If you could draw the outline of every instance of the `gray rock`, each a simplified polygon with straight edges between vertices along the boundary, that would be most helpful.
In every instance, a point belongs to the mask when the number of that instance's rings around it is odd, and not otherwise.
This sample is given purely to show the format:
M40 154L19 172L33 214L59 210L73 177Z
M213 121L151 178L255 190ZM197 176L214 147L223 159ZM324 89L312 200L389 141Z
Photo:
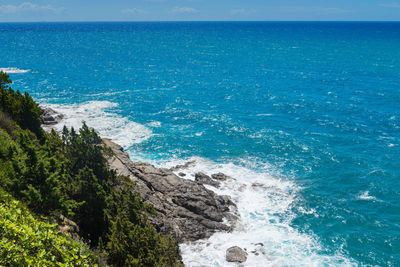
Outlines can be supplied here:
M266 186L264 184L256 182L257 183L253 183L251 186L254 188L263 188Z
M233 179L232 177L228 176L223 173L219 172L221 173L212 174L211 177L216 180L223 181L225 181L229 179Z
M177 174L181 177L185 177L187 175L185 173L181 172Z
M170 168L171 171L176 171L189 168L190 167L195 165L195 161L193 160L194 161L189 161L182 165L177 165L174 167Z
M195 174L195 181L201 184L207 184L215 187L219 187L220 186L220 182L215 180L211 179L211 177L201 172L199 172Z
M122 148L108 139L103 139L104 144L111 148L113 155L108 158L109 163L111 168L117 171L117 173L128 176L137 184L137 191L143 198L146 203L152 204L159 214L153 215L149 213L149 219L159 232L166 234L170 234L179 242L192 241L209 237L217 231L232 231L234 226L238 220L238 216L235 211L236 207L228 196L221 196L217 195L212 191L205 188L203 184L193 181L181 178L174 174L171 169L157 168L149 164L140 162L133 163L129 158L128 154L122 150ZM222 223L225 218L228 223Z
M64 115L50 108L46 107L40 107L41 111L42 111L40 116L42 124L47 125L53 125L59 123L64 117Z
M239 262L241 263L246 261L247 259L247 255L248 255L244 250L237 246L235 246L228 249L227 248L226 255L226 261L231 262Z

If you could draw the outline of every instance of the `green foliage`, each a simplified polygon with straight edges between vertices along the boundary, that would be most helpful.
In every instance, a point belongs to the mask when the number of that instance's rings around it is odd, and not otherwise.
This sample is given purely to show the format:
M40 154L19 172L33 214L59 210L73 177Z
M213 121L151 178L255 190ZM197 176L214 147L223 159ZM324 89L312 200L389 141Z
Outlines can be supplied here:
M13 194L16 198L20 199L34 211L41 214L49 215L51 211L58 211L71 215L73 209L78 203L65 201L68 197L66 190L66 185L62 178L67 177L65 169L62 168L62 164L54 156L50 156L45 145L40 144L28 130L19 130L16 140L13 140L4 130L0 129L0 182L2 187Z
M8 77L0 73L0 102L3 113L0 109L0 190L4 190L23 203L35 214L53 217L63 213L79 225L80 230L79 234L100 254L106 257L109 264L116 266L180 266L180 254L176 242L170 237L157 233L152 225L148 222L146 214L155 210L144 202L135 191L135 185L128 177L118 176L115 171L111 170L104 155L110 152L103 144L96 132L85 124L77 131L65 127L60 137L56 132L44 133L42 129L38 130L32 120L39 122L37 106L27 93L23 95L8 88ZM10 239L4 239L4 246L9 246ZM4 211L12 207L8 204L3 206ZM25 117L32 121L28 126Z
M34 133L35 133L38 138L42 139L44 134L43 130L40 125L41 122L40 117L41 111L38 105L33 100L28 93L22 94L18 91L14 91L11 87L8 86L11 82L8 75L0 71L0 109L5 113L9 114L13 120L17 122L21 128L28 129Z
M19 202L15 200L0 189L0 266L96 266L96 260L91 251L82 244L59 232L55 224L48 223L37 219Z
M8 84L12 83L13 82L9 79L9 75L7 74L2 71L0 71L0 87L1 89L9 87L8 86Z
M0 128L4 129L9 134L15 139L16 137L16 135L14 134L19 128L16 124L11 118L10 116L0 110Z

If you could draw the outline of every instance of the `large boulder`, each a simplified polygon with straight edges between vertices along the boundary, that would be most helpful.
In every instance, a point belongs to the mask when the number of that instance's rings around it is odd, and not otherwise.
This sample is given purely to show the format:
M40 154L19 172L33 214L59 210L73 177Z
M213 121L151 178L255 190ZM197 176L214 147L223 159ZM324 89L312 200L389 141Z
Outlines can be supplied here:
M152 204L159 214L153 215L149 214L149 219L159 232L170 234L179 242L192 241L209 237L217 231L231 231L237 222L238 217L236 211L236 207L228 196L219 196L212 191L205 188L203 184L190 180L179 177L173 173L171 169L157 168L149 164L140 162L133 163L129 158L127 153L123 151L122 147L114 143L108 139L103 139L104 144L111 148L113 155L108 158L109 163L111 168L117 171L117 173L128 176L137 184L137 192L140 193L146 203Z
M63 114L61 114L54 110L50 108L46 107L40 107L41 111L41 115L40 116L42 124L47 125L53 125L58 123L64 118Z
M239 262L241 263L246 261L247 259L247 255L248 255L244 250L237 246L233 246L235 247L230 247L226 252L226 261L231 262Z

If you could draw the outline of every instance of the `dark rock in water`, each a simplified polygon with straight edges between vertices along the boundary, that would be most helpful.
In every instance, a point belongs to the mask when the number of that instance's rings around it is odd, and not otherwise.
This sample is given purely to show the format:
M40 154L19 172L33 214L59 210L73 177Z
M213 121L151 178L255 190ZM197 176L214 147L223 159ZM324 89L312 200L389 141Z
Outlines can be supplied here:
M159 214L155 215L150 215L149 219L159 232L170 234L179 242L196 240L210 237L215 231L231 231L238 218L235 212L236 207L229 197L216 195L213 191L207 189L203 185L193 181L181 178L174 174L171 169L157 168L149 164L138 162L132 163L127 153L122 151L120 146L107 139L103 139L103 142L112 149L114 155L108 159L110 166L120 174L128 176L137 184L137 192L141 194L145 202L152 204ZM222 223L225 218L229 224Z
M239 262L241 263L246 261L247 259L247 255L248 255L244 250L237 246L235 246L228 249L227 248L226 255L226 261L231 262Z
M199 172L195 174L195 178L201 180L211 180L211 177L201 172Z
M47 125L53 125L59 123L64 117L64 115L59 113L56 111L52 109L47 107L43 108L41 106L41 116L40 114L42 124Z
M186 169L190 167L195 165L195 161L193 160L194 161L189 161L182 165L177 165L174 167L170 168L171 171L177 171L182 169Z
M261 183L255 182L257 183L253 183L251 186L254 188L261 188L265 187L265 185Z
M186 175L186 174L181 172L177 174L180 176L183 177L187 176Z
M221 173L213 174L211 176L212 178L220 181L225 181L229 179L233 179L232 177L228 176L223 173L219 172Z
M195 181L202 184L207 184L215 187L219 187L221 182L213 180L207 175L201 172L199 172L195 174Z

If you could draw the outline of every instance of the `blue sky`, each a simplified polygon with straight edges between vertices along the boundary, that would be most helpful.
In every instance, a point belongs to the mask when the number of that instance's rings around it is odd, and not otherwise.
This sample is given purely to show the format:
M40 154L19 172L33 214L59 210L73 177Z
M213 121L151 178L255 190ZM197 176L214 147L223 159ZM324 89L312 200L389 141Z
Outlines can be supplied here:
M0 0L0 22L25 21L179 21L194 20L198 21L207 20L231 20L235 21L252 20L274 21L287 20L314 20L377 21L400 21L400 0L307 0L30 0Z

